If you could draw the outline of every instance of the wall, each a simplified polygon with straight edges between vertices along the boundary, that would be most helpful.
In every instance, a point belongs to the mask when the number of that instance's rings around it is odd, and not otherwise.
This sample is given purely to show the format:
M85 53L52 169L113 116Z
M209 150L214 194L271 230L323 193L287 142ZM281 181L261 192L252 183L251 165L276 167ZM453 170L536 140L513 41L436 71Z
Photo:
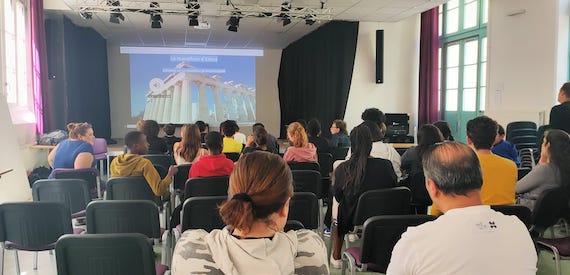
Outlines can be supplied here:
M488 62L486 109L485 114L497 120L504 125L511 121L522 120L529 120L539 123L539 112L544 111L547 124L550 109L556 102L556 95L561 84L567 80L568 56L568 0L547 0L543 1L523 0L491 0L489 10L488 33ZM507 15L518 11L525 13L512 16Z
M126 133L134 129L126 129L126 124L136 124L130 117L130 80L129 57L125 54L120 54L120 49L118 45L108 44L108 60L109 84L111 119L111 134L113 138L123 138ZM277 80L281 55L281 50L264 50L264 56L256 59L256 79L257 97L256 101L257 117L257 121L264 123L269 133L279 135L280 111L278 97ZM242 132L251 133L251 127L243 127Z
M361 123L361 113L365 108L376 107L386 113L410 113L410 127L412 132L417 120L418 98L419 56L419 40L420 16L416 15L400 22L392 23L360 22L356 54L352 81L345 117L349 129ZM376 84L375 72L376 48L376 30L384 29L384 83Z

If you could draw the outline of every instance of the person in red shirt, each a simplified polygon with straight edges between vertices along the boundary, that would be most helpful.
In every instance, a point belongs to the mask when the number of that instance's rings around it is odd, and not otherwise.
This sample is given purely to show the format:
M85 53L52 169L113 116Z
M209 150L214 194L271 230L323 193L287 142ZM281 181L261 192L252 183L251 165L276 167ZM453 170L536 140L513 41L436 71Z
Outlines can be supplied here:
M188 178L202 177L223 176L228 176L232 173L234 166L233 161L229 159L222 153L223 145L223 136L218 132L212 131L205 136L206 146L210 153L210 155L203 156L191 166Z

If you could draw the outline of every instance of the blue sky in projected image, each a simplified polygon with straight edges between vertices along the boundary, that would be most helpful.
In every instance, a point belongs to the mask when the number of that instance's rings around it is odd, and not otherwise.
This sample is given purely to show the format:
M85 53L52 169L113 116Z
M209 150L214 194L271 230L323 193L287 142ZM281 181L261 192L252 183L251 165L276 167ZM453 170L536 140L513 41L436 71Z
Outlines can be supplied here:
M163 69L173 69L182 61L171 61L171 57L179 57L183 58L196 57L201 57L205 55L182 55L178 54L174 55L164 54L130 54L130 77L131 99L131 116L135 117L143 112L146 104L146 95L149 90L149 83L151 79L156 78L165 79L171 72L163 72ZM221 82L232 81L236 84L242 84L255 89L255 56L206 56L209 57L217 57L217 62L185 62L199 69L225 69L225 73L206 73L209 75L219 75L222 77ZM213 109L213 96L209 91L207 94L210 109ZM197 90L193 88L192 101L197 103Z

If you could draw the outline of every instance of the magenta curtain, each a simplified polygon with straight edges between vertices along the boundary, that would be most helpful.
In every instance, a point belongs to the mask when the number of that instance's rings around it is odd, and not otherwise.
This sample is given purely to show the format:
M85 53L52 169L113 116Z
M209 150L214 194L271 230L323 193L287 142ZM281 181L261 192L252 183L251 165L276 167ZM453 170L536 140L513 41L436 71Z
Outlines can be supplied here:
M48 78L46 41L45 32L44 18L43 1L39 0L30 0L31 34L31 46L32 51L31 55L32 59L32 81L34 104L34 110L36 121L36 128L38 133L42 134L49 125L44 125L44 113L49 112L49 106L42 102L48 102L47 100L43 101L42 99L47 99Z
M419 85L418 126L439 120L438 91L438 52L439 44L438 25L439 15L438 6L421 14L420 43Z

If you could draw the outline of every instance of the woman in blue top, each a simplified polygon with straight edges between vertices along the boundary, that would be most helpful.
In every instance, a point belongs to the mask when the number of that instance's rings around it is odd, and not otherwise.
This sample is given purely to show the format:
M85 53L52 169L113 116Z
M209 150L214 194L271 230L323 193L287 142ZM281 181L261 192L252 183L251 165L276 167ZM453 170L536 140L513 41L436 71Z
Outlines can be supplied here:
M338 120L334 120L331 126L330 130L331 134L331 138L329 142L329 146L332 148L343 147L349 147L350 145L350 138L348 135L346 122L342 121L344 120L336 119Z
M62 168L80 169L92 167L94 163L93 150L92 146L95 138L92 126L88 123L69 123L67 127L69 134L69 138L61 142L52 150L48 156L48 162L53 169Z

